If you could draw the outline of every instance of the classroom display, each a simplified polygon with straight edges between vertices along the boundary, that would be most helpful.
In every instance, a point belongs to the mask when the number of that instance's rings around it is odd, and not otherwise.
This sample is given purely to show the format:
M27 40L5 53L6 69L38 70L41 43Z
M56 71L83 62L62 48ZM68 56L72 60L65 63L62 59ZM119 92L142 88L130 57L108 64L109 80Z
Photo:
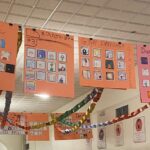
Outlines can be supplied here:
M125 43L121 43L105 41L101 40L92 39L81 37L79 37L79 53L80 85L83 86L101 87L106 88L118 88L122 89L135 88L135 77L134 58L134 50L133 45Z
M14 91L15 89L15 73L16 61L17 51L18 33L18 25L5 23L4 22L0 22L0 90L9 91Z
M49 94L53 96L72 97L74 97L74 50L73 52L74 44L74 37L69 35L62 34L56 33L40 30L35 30L27 28L25 30L25 50L24 83L24 89L25 93Z

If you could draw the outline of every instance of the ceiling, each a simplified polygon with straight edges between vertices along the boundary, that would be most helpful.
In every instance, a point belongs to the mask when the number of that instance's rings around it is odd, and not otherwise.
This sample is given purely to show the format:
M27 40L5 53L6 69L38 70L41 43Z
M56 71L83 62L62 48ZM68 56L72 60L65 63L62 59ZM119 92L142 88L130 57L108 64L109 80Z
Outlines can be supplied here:
M91 88L85 87L80 87L79 83L78 72L78 35L109 40L118 41L126 41L134 43L141 43L145 44L149 43L150 39L150 0L0 0L0 21L12 23L16 23L24 27L29 26L33 28L37 28L57 32L67 33L75 35L75 49L74 47L75 55L75 98L79 97L83 94L91 90ZM31 112L51 112L64 105L70 102L71 99L52 97L46 100L41 99L32 95L24 95L23 90L23 83L22 79L23 67L23 58L24 48L22 43L18 56L16 72L17 76L16 85L16 90L13 96L11 107L11 112L24 112L22 111ZM0 98L0 111L3 111L5 101L3 94Z

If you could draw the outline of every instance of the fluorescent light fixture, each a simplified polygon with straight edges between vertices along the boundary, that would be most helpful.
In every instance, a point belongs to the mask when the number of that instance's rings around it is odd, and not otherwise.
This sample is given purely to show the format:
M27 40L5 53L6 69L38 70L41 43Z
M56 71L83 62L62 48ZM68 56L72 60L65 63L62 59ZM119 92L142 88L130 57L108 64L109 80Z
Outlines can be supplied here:
M48 99L50 96L46 94L34 94L34 95L44 99Z

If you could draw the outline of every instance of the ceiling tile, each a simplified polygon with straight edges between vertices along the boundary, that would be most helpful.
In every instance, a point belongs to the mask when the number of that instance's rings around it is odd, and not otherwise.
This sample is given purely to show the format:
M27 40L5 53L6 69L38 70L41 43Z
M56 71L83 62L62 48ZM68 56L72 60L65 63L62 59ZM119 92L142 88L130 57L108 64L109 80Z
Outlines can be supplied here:
M81 10L80 8L80 11L78 13L80 14L92 16L95 16L99 10L99 8L90 6L83 6Z
M88 4L94 5L97 6L103 6L106 2L106 0L88 0L87 3Z
M80 5L81 4L69 3L64 1L60 7L57 9L60 11L72 13L74 13L79 9Z
M8 3L4 3L0 2L0 12L7 12L10 4Z
M37 19L33 18L29 18L26 24L27 25L40 28L43 24L44 24L45 20Z
M149 16L137 15L136 17L132 19L132 23L133 22L139 23L144 25L145 24L149 24L150 26L150 17Z
M37 3L37 7L47 9L52 10L56 7L59 2L59 0L39 0L38 5Z
M31 9L32 8L23 6L17 5L13 5L11 11L12 14L16 14L26 16L28 16L31 10Z
M74 33L78 32L77 33L80 32L81 28L82 27L78 25L68 24L64 27L64 31L67 31L76 32Z
M52 16L52 20L59 21L67 22L66 21L73 15L70 14L57 12L53 14L55 15Z
M107 21L107 20L95 18L92 18L88 24L92 26L99 27L103 26Z
M3 21L5 17L5 14L4 13L0 13L0 20Z
M60 23L52 21L49 21L45 27L46 28L51 30L55 29L53 30L59 30L64 24L65 23Z
M87 0L66 0L69 2L82 3L83 3Z
M48 17L51 13L51 11L49 10L47 10L35 8L33 11L31 16L33 17L40 18L47 19Z
M36 0L15 0L15 3L20 4L31 6L33 6L35 1Z
M130 21L131 19L131 17L132 19L135 14L128 13L119 11L112 10L108 9L105 9L103 10L99 13L96 15L99 17L108 18L118 20L126 21Z
M5 21L12 23L23 24L26 18L27 17L18 16L12 15L8 15L7 20Z

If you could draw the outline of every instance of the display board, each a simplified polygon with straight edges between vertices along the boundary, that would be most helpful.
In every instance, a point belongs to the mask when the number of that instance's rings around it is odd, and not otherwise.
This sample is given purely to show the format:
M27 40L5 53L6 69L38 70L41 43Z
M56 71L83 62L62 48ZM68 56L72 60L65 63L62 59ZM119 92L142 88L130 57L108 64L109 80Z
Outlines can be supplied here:
M67 140L82 139L89 139L93 137L92 134L92 129L80 129L74 132L68 134L64 134L60 132L57 128L64 129L68 128L67 129L71 128L65 125L60 124L62 123L56 123L54 126L54 132L55 140ZM68 122L74 122L74 123L79 121L85 113L73 113L73 114L69 116L66 118ZM90 124L90 118L84 123L88 125ZM58 113L54 114L55 117L57 117L61 115L61 113Z
M150 46L146 45L148 46L141 45L137 45L137 62L138 66L139 80L139 86L141 98L142 103L143 102L150 102Z
M9 91L14 91L15 89L15 71L16 61L17 51L18 33L18 25L5 23L4 22L0 22L0 90Z
M136 84L135 83L135 77L134 56L134 50L133 45L126 43L122 43L112 42L100 40L92 39L81 37L79 37L79 57L80 77L80 85L85 86L99 87L108 88L118 88L120 89L135 88Z
M24 83L24 89L25 93L29 93L48 94L52 96L73 97L74 97L74 42L74 37L70 35L68 35L56 33L40 30L35 30L27 28L25 30L25 50Z
M23 129L18 127L19 126L14 126L10 123L9 122L12 122L16 124L16 123L22 126L28 126L37 125L41 123L44 123L49 121L48 118L48 114L42 113L16 113L10 112L8 115L8 117L9 123L7 120L5 127L4 125L4 129L0 129L0 134L6 134L15 135L19 135L26 134L26 130ZM27 138L28 141L48 141L49 139L49 128L47 127L42 127L44 128L36 129L31 129L28 131ZM0 117L0 120L2 120L2 117Z

